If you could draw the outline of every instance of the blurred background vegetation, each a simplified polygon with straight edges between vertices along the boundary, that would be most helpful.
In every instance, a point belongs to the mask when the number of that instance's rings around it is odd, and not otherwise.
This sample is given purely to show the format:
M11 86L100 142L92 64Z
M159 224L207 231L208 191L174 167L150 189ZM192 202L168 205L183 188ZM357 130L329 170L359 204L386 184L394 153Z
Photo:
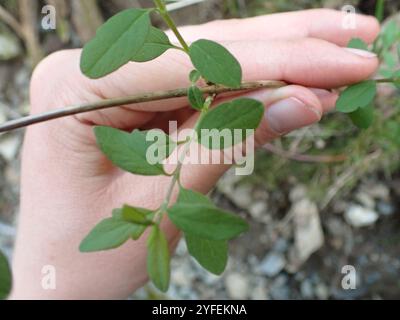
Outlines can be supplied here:
M224 276L219 279L203 273L186 255L182 244L178 249L169 297L176 298L315 299L400 298L400 235L399 206L400 186L399 163L400 132L399 93L393 86L381 86L376 104L374 124L368 130L359 130L342 114L331 113L319 124L300 130L268 145L256 155L256 174L240 179L229 173L223 178L212 195L218 203L247 217L253 226L252 232L234 243L231 249L233 258ZM0 0L0 122L19 117L29 112L29 77L34 66L49 53L62 49L80 47L94 35L97 28L106 19L118 11L131 7L145 7L151 5L151 0ZM375 14L376 0L207 0L172 12L179 25L197 24L216 19L241 18L273 13L325 7L339 10L344 5L354 5L359 13ZM0 247L11 257L18 208L19 186L19 155L23 132L15 132L0 136ZM47 4L55 6L57 11L57 30L45 31L40 28L41 8ZM342 265L351 264L356 266L358 286L356 290L343 290L340 285ZM400 26L399 0L386 0L385 4L384 25L389 21ZM382 75L400 67L394 48L382 53ZM148 287L135 295L136 298L159 297L152 288ZM400 41L400 30L397 26L392 36ZM154 23L160 26L160 21L155 18Z

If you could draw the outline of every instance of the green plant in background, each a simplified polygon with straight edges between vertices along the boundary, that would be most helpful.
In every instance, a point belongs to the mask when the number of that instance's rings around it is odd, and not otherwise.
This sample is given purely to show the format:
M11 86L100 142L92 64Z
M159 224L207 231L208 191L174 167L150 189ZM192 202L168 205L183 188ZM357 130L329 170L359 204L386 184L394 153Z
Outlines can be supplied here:
M11 271L6 258L2 252L0 250L0 300L7 298L11 290L12 281L11 278Z
M374 105L374 100L377 94L377 83L391 83L400 89L400 70L395 69L400 57L400 44L397 44L397 41L400 37L400 31L395 21L391 21L384 27L382 32L371 48L362 40L357 38L353 39L349 42L348 47L356 49L367 50L372 49L384 63L385 67L380 69L380 75L386 78L375 80L367 80L350 86L342 92L337 102L336 108L339 112L348 113L351 120L358 128L366 129L371 125L374 119L375 110ZM383 21L384 7L384 0L378 0L377 2L375 15L379 21Z
M166 238L160 227L160 223L165 215L183 232L189 252L204 268L215 274L221 274L226 267L228 256L228 241L240 235L248 229L248 225L243 219L215 207L208 198L194 191L186 189L180 184L180 172L190 144L195 142L195 135L183 142L176 142L162 132L158 143L160 147L168 145L168 152L161 153L161 158L165 159L181 144L183 149L176 169L171 173L165 172L162 164L149 164L146 159L147 152L153 143L146 141L146 132L136 130L130 133L107 127L95 127L95 133L98 145L106 156L118 167L133 174L153 176L162 175L171 177L171 183L166 193L165 200L157 210L150 210L126 205L114 211L112 217L105 219L98 224L81 243L80 249L83 253L117 248L130 239L137 240L149 229L147 267L149 276L158 289L165 291L169 288L170 270L170 254ZM204 95L198 86L198 82L202 77L207 83L232 88L240 87L242 79L242 72L240 64L228 50L219 44L212 41L201 39L189 45L184 40L166 9L164 1L155 0L155 9L130 9L117 14L105 23L98 31L95 38L84 47L81 59L81 70L87 76L93 79L101 78L113 72L130 61L143 62L155 59L170 49L180 50L188 55L195 69L188 75L192 85L188 88L188 99L191 107L200 112L194 131L199 137L202 129L232 130L239 129L256 129L261 121L264 109L260 102L249 99L237 99L210 109L216 95ZM394 73L388 78L377 80L370 80L355 84L343 91L337 103L337 110L348 114L354 123L361 128L366 128L372 123L374 110L372 104L377 92L377 83L382 82L398 83L398 74ZM158 13L179 40L179 46L173 45L163 31L150 25L150 13ZM375 51L386 54L395 40L392 30L389 26L374 46ZM354 39L349 43L349 47L367 50L367 46L361 39ZM173 191L177 185L179 189L179 195L175 204L171 204ZM201 139L201 144L210 149L216 148L209 141ZM240 142L247 138L244 134Z

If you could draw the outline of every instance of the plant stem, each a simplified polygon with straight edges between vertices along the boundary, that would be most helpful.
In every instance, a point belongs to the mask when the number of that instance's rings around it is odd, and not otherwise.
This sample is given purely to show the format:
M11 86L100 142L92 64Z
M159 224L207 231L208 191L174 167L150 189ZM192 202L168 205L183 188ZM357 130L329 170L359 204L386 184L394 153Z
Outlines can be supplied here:
M138 94L137 95L122 97L111 99L106 99L92 103L66 107L67 108L57 109L36 115L32 115L18 119L10 121L0 125L0 133L9 131L52 120L83 113L111 108L127 105L176 98L187 96L187 88L181 88L173 90ZM200 89L204 94L216 94L252 90L264 88L278 88L287 85L287 83L280 81L257 81L244 83L238 88L229 88L217 85L208 86Z
M189 53L189 47L181 34L177 28L177 27L166 8L164 1L160 0L154 0L154 4L155 3L160 14L168 26L172 31L175 35L181 45L183 49L186 53Z
M392 83L400 80L400 78L384 78L382 79L376 79L375 81L378 83Z
M204 108L200 114L200 115L196 122L193 132L192 136L188 139L178 160L178 164L173 173L171 182L168 188L166 196L156 215L155 220L158 223L160 223L163 216L166 212L171 201L171 200L175 186L179 181L181 171L186 155L190 148L191 144L194 140L197 134L197 130L201 122L204 117L208 112L208 108ZM212 102L209 98L208 103L211 104Z

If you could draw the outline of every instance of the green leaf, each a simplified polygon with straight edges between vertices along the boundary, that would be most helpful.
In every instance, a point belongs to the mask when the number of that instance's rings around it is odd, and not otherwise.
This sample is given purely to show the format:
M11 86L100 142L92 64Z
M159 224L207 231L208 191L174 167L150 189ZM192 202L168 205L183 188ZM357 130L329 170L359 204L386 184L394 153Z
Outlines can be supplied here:
M151 27L144 44L142 48L135 54L131 60L135 62L145 62L153 60L157 58L170 49L174 47L170 42L168 36L161 30L155 27Z
M228 241L215 241L202 238L189 234L185 234L185 238L187 246L189 252L198 262L202 266L209 271L214 274L219 275L223 273L226 267L228 259Z
M153 143L148 150L147 148L147 154L151 154L161 162L163 160L170 156L177 146L177 142L173 141L171 137L166 134L161 130L157 129L153 129L145 131L140 131L143 136L145 137L146 141Z
M192 70L189 75L189 78L192 84L195 84L198 80L199 82L199 80L201 76L200 72L197 70Z
M168 290L170 278L170 255L167 241L164 234L156 224L152 229L152 231L148 239L147 246L148 250L147 263L147 269L149 277L157 288L165 293Z
M400 35L399 30L397 23L393 20L391 20L384 28L382 32L382 38L384 46L387 49L391 47Z
M179 203L186 203L190 204L191 203L202 204L206 206L210 206L214 207L214 205L209 198L198 192L181 187L179 193L177 201Z
M201 143L208 148L213 149L220 149L227 148L243 141L248 137L248 132L245 130L255 130L259 125L262 119L264 112L264 107L262 103L256 100L245 98L241 98L220 105L207 113L198 126L197 133Z
M358 38L354 38L350 40L347 47L350 48L358 49L363 50L368 50L368 45L362 39Z
M151 215L153 211L147 209L128 206L129 205L125 205L122 209L122 216L123 220L136 224L143 225L147 226L152 224Z
M205 101L203 92L196 86L191 86L188 90L188 99L192 107L197 110L201 110L203 108Z
M237 88L241 85L242 77L242 70L240 64L232 54L223 46L215 42L207 40L198 40L191 45L189 52L192 62L195 67L205 79L216 84L220 84L229 87Z
M11 270L9 265L7 259L1 251L0 252L0 300L3 300L7 298L11 291L12 285L12 279Z
M89 42L85 46L82 53L80 66L83 73L87 76L94 79L100 78L113 72L130 61L132 57L136 55L142 48L150 29L150 25L149 10L139 9L128 9L119 13L111 18L102 26L98 30L95 37Z
M112 218L107 218L98 223L94 228L85 238L80 245L80 252L90 252L107 250L116 248L122 245L130 238L137 239L142 235L146 228L144 225L138 225L121 219L122 213L122 209L114 210Z
M186 234L194 235L203 238L213 240L228 240L233 238L248 230L248 224L242 219L230 213L221 210L215 207L197 203L177 203L168 210L168 216L174 224Z
M151 148L157 149L159 147L152 142L147 141L146 137L147 133L136 130L130 133L109 127L95 127L95 133L99 147L112 163L118 167L130 173L149 176L164 175L163 165L160 162L152 164L148 162Z
M372 102L376 95L377 91L377 86L375 80L367 80L354 85L350 86L345 90L341 94L337 102L336 107L338 111L345 113L349 113L366 106Z
M392 74L392 77L395 79L393 83L399 90L400 88L400 70L398 70Z
M395 68L396 64L397 64L396 60L396 56L391 52L387 51L383 53L383 59L385 64L388 69L392 69Z
M353 123L353 124L362 129L366 129L370 127L373 122L374 118L374 109L372 105L370 103L370 105L360 108L353 112L349 113L349 116Z

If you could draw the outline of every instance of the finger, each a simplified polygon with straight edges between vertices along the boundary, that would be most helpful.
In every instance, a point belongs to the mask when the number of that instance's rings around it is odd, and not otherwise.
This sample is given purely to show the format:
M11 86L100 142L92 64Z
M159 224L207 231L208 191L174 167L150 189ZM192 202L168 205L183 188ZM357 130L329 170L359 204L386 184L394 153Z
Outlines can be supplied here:
M346 46L351 39L356 37L362 39L368 43L373 43L379 32L379 23L374 17L356 14L354 17L354 28L346 28L345 20L349 18L348 13L329 9L313 9L309 10L275 14L239 20L225 20L215 21L199 26L190 26L181 28L181 31L186 39L191 42L201 38L205 38L218 41L259 40L310 37L319 38L336 44L342 46Z
M304 127L319 121L326 110L323 106L317 95L311 90L307 88L299 86L289 86L274 90L262 90L246 95L249 97L262 101L265 106L265 113L262 121L255 134L255 146L259 147L269 142L274 139L294 130ZM184 186L195 189L200 192L207 193L215 184L224 172L230 168L231 163L225 164L212 164L202 163L199 165L190 163L183 166L181 178ZM187 128L192 128L197 119L197 115L189 119L179 130ZM333 100L337 94L325 92L325 100ZM210 152L202 147L201 152ZM212 151L213 154L219 154L221 151ZM197 148L197 144L192 147ZM196 154L195 152L190 154Z
M128 95L163 90L168 90L188 86L188 74L193 68L187 56L177 51L170 51L159 59L145 64L130 63L111 75L98 80L91 80L82 75L79 69L80 50L59 52L47 59L36 71L32 83L33 111L38 112L57 107L57 101L62 101L65 105L97 101L103 98L113 98ZM322 40L312 39L301 39L299 40L279 40L244 42L237 42L226 45L242 64L245 81L266 80L264 79L281 80L309 87L324 88L338 87L363 80L374 73L378 65L378 58L367 55L360 55L360 51L353 52ZM174 110L187 106L187 99L181 98L126 106L110 110L104 110L96 114L92 113L83 114L77 117L81 122L94 124L115 125L122 128L135 120L135 124L139 127L150 120L143 113L150 112L162 112ZM47 81L49 73L55 68L59 70L50 83ZM44 93L43 86L44 81L47 85ZM113 123L106 122L112 119ZM34 99L38 95L40 99Z

